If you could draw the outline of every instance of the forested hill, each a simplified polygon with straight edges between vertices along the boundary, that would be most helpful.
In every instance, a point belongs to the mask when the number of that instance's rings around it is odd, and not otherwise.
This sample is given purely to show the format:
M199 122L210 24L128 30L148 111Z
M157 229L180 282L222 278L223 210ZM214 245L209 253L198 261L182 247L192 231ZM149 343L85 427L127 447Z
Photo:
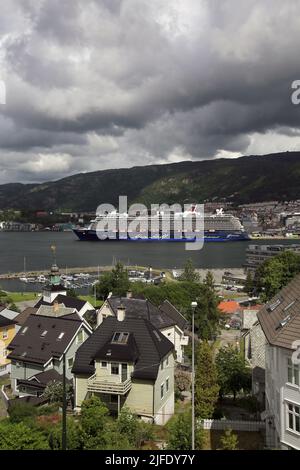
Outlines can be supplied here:
M128 203L135 202L140 202L148 205L152 203L172 203L177 202L181 204L193 202L201 203L206 200L218 200L222 199L236 203L247 203L271 200L285 200L300 199L300 152L285 152L287 153L243 157L236 159L222 159L199 161L188 161L171 164L135 167L127 169L116 169L77 174L57 181L38 184L27 184L15 183L0 185L0 209L45 209L81 211L94 211L99 204L104 203L117 204L119 195L128 195Z

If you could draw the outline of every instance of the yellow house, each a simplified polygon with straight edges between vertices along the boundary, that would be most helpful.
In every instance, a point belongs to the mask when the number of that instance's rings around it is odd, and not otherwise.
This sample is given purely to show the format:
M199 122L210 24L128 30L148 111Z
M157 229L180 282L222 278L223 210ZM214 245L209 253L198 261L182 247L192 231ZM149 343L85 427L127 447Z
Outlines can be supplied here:
M0 375L6 374L10 372L10 366L11 360L7 359L8 353L8 347L10 343L14 337L16 333L16 326L17 322L11 319L7 318L0 313Z

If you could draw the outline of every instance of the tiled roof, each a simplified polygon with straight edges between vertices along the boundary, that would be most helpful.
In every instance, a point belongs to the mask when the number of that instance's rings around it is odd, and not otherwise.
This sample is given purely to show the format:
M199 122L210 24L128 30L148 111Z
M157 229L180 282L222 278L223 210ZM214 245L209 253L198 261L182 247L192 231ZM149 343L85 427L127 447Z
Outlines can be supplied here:
M86 303L86 302L77 298L60 294L56 296L56 297L52 303L45 302L42 297L35 306L35 308L39 308L42 305L53 305L55 301L56 302L63 305L68 308L73 308L77 310L78 312L83 308Z
M258 313L258 319L262 327L264 333L269 343L273 345L289 349L293 349L293 342L300 339L300 275L297 275L294 279L267 303Z
M110 316L103 321L94 332L77 351L72 372L76 374L91 375L95 372L94 361L100 351L111 339L114 333L122 331L130 333L135 340L136 350L138 356L135 363L133 377L154 380L156 379L160 362L166 355L174 349L173 344L156 328L147 319L137 318L126 318L121 322L114 317ZM132 345L132 354L135 354L135 352Z
M238 302L229 300L227 301L223 301L219 303L218 307L221 312L228 314L232 314L240 310L241 308Z
M38 309L34 307L28 307L20 313L15 319L19 325L23 325L27 320L30 315L36 313Z
M50 382L62 382L63 376L60 374L54 369L51 369L46 371L36 374L28 379L25 380L21 379L17 379L18 386L19 385L23 385L30 386L30 387L42 390L46 388L47 384ZM71 381L67 379L67 382L70 383Z
M79 318L75 319L66 318L55 318L38 315L30 315L10 344L9 349L13 351L9 354L8 358L29 362L44 364L53 357L60 357L72 339L82 322ZM61 332L65 333L61 339L57 339ZM42 334L45 330L47 332L43 337ZM24 331L27 326L26 332Z
M166 300L159 306L159 310L163 312L169 317L178 325L181 330L184 330L187 326L188 323L185 317L167 300Z
M117 310L121 305L125 307L126 311L126 318L143 318L149 320L156 328L161 329L173 326L178 323L183 324L183 317L170 303L166 304L164 303L158 308L147 299L120 297L113 296L107 299L107 301L115 315L117 315Z

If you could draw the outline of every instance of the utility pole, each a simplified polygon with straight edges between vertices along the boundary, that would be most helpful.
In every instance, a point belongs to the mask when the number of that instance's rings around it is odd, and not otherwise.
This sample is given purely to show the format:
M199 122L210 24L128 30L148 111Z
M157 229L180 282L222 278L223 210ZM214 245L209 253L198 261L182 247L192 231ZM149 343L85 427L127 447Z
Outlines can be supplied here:
M67 431L66 412L67 405L66 394L66 360L65 351L63 354L63 394L62 415L62 450L67 450Z
M195 301L191 303L192 313L192 398L192 431L192 449L194 452L195 448L195 341L194 334L195 330L194 325L195 310L198 304Z

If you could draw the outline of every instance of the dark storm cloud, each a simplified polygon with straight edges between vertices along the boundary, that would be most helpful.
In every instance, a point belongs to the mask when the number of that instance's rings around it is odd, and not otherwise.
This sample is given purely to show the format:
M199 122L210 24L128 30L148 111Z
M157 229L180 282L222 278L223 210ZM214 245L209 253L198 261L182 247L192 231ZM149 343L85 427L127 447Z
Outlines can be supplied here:
M240 2L236 0L151 0L12 0L4 5L0 20L0 77L7 83L7 105L0 108L0 181L43 181L82 171L150 163L230 156L235 157L241 154L300 149L299 130L300 108L291 105L291 82L300 77L298 55L300 36L299 2L274 0Z

